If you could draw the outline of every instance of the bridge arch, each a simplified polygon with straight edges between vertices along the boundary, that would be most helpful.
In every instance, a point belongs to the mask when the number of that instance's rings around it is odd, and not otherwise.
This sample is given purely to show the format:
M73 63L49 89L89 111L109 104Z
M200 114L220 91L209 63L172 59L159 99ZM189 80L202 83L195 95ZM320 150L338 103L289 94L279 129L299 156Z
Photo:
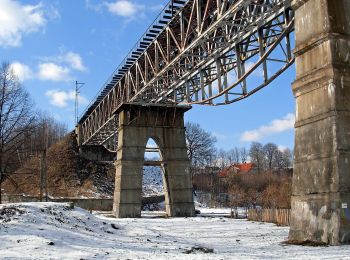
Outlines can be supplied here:
M168 216L194 216L194 205L192 195L192 183L189 170L189 162L185 140L184 113L190 108L186 107L148 107L133 105L127 105L122 108L119 113L118 144L117 150L116 173L116 180L113 211L116 217L141 217L141 208L142 172L145 161L144 157L147 143L150 138L154 140L157 144L161 155L161 159L160 163L164 173L164 179L166 212Z

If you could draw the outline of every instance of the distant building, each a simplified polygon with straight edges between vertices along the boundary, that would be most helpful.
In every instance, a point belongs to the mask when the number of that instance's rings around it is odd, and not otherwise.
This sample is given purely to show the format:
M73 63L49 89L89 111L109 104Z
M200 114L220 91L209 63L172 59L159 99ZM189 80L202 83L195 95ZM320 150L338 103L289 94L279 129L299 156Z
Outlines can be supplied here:
M252 173L256 171L256 165L253 163L243 163L239 164L234 164L225 168L218 173L218 176L221 178L225 178L229 176L230 174L243 173Z

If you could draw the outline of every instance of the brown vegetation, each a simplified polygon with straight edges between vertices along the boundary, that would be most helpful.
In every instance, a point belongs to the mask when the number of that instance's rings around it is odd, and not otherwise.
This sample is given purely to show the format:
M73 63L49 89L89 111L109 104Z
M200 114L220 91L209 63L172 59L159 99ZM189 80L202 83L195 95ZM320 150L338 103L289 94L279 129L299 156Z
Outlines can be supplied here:
M47 178L48 194L53 197L109 197L113 195L114 187L114 165L106 163L98 163L90 161L80 156L78 152L75 135L73 133L68 135L60 141L49 148L47 154ZM40 168L40 156L34 156L26 162L22 168L12 174L12 181L5 180L3 186L6 194L24 194L34 196L38 196L39 192L40 180L39 176Z
M260 206L264 208L290 208L291 186L291 177L287 174L277 174L269 172L259 174L253 173L246 173L231 175L227 181L229 184L229 193L232 198L232 206L237 207L237 206L249 208Z

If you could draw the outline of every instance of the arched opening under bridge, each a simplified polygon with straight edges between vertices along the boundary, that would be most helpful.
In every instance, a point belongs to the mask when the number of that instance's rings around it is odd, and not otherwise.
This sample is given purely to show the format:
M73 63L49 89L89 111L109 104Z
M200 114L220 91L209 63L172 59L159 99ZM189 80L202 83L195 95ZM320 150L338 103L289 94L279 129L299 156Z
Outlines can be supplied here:
M145 148L145 152L142 181L142 216L160 216L165 215L166 208L168 208L167 210L169 213L169 196L167 190L166 181L164 173L164 168L163 157L160 148L154 138L149 138Z

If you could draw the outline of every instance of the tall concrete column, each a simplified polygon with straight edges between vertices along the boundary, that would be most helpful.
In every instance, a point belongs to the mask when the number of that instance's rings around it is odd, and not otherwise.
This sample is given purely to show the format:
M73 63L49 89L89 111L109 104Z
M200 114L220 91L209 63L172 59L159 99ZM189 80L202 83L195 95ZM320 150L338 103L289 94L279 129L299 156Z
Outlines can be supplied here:
M189 161L187 155L185 137L184 118L184 114L189 108L174 107L170 108L162 107L147 107L132 105L126 105L121 108L119 115L118 144L116 167L116 178L113 211L116 217L141 217L141 204L142 176L143 170L145 149L148 139L151 138L155 140L160 149L163 172L165 195L166 209L168 216L194 216L194 205L192 195L192 183L189 171Z
M292 86L296 101L295 150L291 224L289 236L290 241L311 241L325 243L333 245L350 242L350 98L350 0L293 0L296 22L296 79Z

